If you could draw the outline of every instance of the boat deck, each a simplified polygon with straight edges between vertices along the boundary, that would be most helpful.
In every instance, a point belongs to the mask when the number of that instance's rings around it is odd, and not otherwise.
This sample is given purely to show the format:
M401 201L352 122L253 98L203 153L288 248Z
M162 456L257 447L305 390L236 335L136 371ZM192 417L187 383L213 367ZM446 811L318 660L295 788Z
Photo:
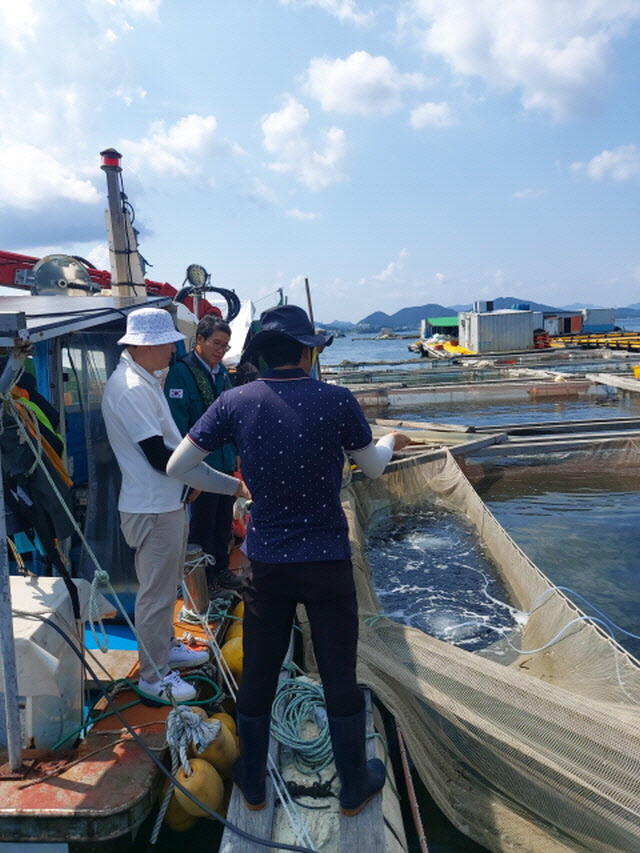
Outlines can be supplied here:
M109 713L106 699L100 699L95 707L97 713L106 715L97 720L77 747L54 753L32 750L23 750L23 771L0 774L0 840L51 842L105 842L111 839L131 839L153 807L163 776L153 760L125 727L125 722L161 760L167 753L165 725L171 706L152 707L139 703L138 693L127 687L112 696L112 704L119 712ZM136 681L138 674L137 651L114 649L106 653L93 652L101 666L90 663L101 685L127 678ZM176 635L188 631L197 639L203 639L204 631L199 627L179 620L182 601L176 603ZM6 750L0 756L0 765L7 764ZM221 626L215 622L211 627L215 635Z
M387 845L383 796L377 796L355 817L346 817L340 813L337 821L338 833L330 853L386 853L391 848ZM283 842L274 831L274 822L276 807L276 797L273 782L268 776L267 783L267 805L262 811L252 812L246 808L239 790L234 787L228 811L227 819L245 833L257 838ZM220 847L220 853L262 853L266 848L226 828ZM368 759L377 755L374 733L374 720L370 693L366 690L368 736L367 743ZM277 766L279 762L279 744L271 737L269 754ZM331 807L337 812L337 801L332 798ZM303 843L298 841L288 840L284 843ZM323 799L323 809L330 808ZM401 825L399 831L404 836ZM404 849L398 845L398 851ZM328 849L325 844L322 849ZM303 820L305 811L303 807Z

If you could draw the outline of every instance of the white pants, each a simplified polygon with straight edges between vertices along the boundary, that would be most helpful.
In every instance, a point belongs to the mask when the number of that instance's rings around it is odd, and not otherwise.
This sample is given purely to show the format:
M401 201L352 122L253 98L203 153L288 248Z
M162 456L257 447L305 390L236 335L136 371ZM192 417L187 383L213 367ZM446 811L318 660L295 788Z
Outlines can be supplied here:
M177 592L182 580L188 534L188 520L186 506L173 511L153 514L120 512L121 527L126 543L135 550L135 569L139 585L135 605L135 627L139 640L140 676L151 683L159 677L150 661L149 656L162 677L169 671L167 660L174 635L173 620Z

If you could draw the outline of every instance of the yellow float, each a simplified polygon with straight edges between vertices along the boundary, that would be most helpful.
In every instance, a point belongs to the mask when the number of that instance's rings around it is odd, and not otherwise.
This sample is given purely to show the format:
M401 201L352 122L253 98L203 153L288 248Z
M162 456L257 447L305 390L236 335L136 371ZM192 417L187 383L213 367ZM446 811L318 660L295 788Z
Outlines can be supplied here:
M217 770L207 761L201 758L191 758L189 764L192 772L190 776L186 776L184 770L181 766L176 774L176 779L184 788L204 805L214 811L219 812L224 796L224 785L221 777ZM208 815L206 810L194 802L182 791L176 788L174 792L174 796L183 810L196 817L203 817Z
M225 634L225 642L238 637L242 637L243 633L243 619L238 619L231 624L227 630Z
M242 675L243 663L243 658L242 637L236 637L224 643L221 649L221 653L236 681L238 683Z
M223 777L229 775L232 766L237 756L237 748L234 734L225 725L221 724L219 732L214 741L207 746L203 751L198 753L198 758L203 759L210 763Z
M204 720L208 720L209 716L208 712L203 708L199 706L188 706L188 710L196 714Z
M164 821L170 829L176 832L185 832L197 822L198 818L184 810L176 798L174 789L164 816ZM163 802L169 785L169 780L167 777L162 787L159 799L160 804Z
M234 608L231 612L231 616L237 619L244 617L244 602L242 599Z
M215 720L219 721L230 730L235 737L236 731L236 724L234 719L231 714L221 711L213 714L209 717L209 721Z

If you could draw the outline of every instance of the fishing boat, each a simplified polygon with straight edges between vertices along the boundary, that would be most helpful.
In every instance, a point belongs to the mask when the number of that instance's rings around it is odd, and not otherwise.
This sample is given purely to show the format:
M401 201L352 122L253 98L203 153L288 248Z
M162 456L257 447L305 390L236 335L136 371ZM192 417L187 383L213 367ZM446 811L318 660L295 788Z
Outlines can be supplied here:
M2 378L4 410L1 450L7 497L22 495L23 503L42 500L32 481L34 470L52 478L44 502L50 508L57 504L68 507L68 525L49 512L44 520L22 516L8 525L13 559L4 554L3 673L7 711L2 722L6 751L0 776L0 841L64 843L77 852L89 844L137 849L140 828L151 813L159 814L157 798L163 777L162 760L169 760L167 744L171 707L147 708L135 691L137 652L116 654L99 635L97 652L86 650L84 624L89 618L100 621L118 607L121 622L131 610L127 597L135 594L131 556L120 539L116 505L118 491L117 472L100 417L100 393L118 358L117 340L123 333L127 314L142 304L172 308L168 297L119 298L94 295L82 298L21 295L4 298L0 315L0 345L9 354ZM225 654L225 642L237 600L230 594L217 601L214 613L198 594L194 571L203 561L190 553L175 617L177 635L211 649L212 667L197 674L202 683L197 706L207 719L224 707L232 711L238 673ZM324 795L333 805L333 833L348 838L359 832L378 842L369 849L399 853L407 846L397 795L389 793L355 819L340 818L332 791L330 761L311 765L313 774L325 772ZM31 388L30 403L40 399L36 386L61 403L61 418L54 428L68 448L67 460L76 480L66 477L62 456L53 467L42 428L25 411L24 386ZM232 800L223 849L247 851L247 838L262 839L263 831L236 796ZM197 818L172 804L168 813L171 828L188 829ZM299 827L289 842L289 849L322 849ZM287 693L308 688L308 677L301 682L287 670ZM84 445L78 448L79 434L73 434L74 415L80 415ZM10 440L17 446L24 438L24 455L17 466ZM328 743L327 721L311 738ZM383 725L370 701L370 728ZM385 822L394 827L390 842L385 840ZM322 709L322 698L316 687L314 708ZM332 819L322 813L323 836ZM305 793L298 777L298 800L304 802ZM262 817L275 812L275 796L271 793L270 809ZM34 373L23 373L27 361ZM228 754L223 772L229 771Z
M188 829L198 819L176 803L180 782L157 801L167 770L176 778L180 749L170 735L172 721L186 719L188 740L181 745L191 751L197 731L217 744L227 730L212 713L232 709L239 671L223 652L227 630L232 629L237 598L221 595L214 611L198 597L197 570L203 573L202 558L190 552L175 616L177 636L211 650L211 664L199 670L197 710L145 706L136 691L137 651L113 648L121 627L136 642L130 618L136 588L131 554L121 537L117 517L118 472L101 417L100 402L106 380L117 364L127 314L144 305L169 310L188 339L193 336L201 302L214 290L226 300L233 336L226 362L236 363L254 314L251 303L235 305L226 292L207 287L207 272L193 264L186 270L195 314L185 307L184 294L157 294L145 281L126 207L110 220L110 246L114 259L129 255L125 266L114 264L111 287L97 286L81 260L60 254L35 262L22 287L12 282L0 304L0 348L4 354L0 382L3 405L0 447L4 487L0 495L1 589L3 715L0 719L0 842L58 844L75 851L90 849L138 849L152 814L156 824L150 835ZM401 853L406 845L397 797L387 795L361 817L341 821L334 799L334 831L348 839L359 833L377 840L373 849ZM247 840L264 841L261 829L249 825L236 795L232 800L228 836L220 840L227 850L247 850ZM286 849L318 849L306 830L297 829ZM119 162L111 162L107 174L118 191ZM87 648L86 622L94 626L95 652ZM304 689L287 669L287 690ZM331 778L326 755L322 765L311 766ZM393 827L393 843L385 842L385 822ZM228 778L230 752L218 770ZM320 733L326 754L328 731L325 720ZM369 698L372 749L375 710ZM102 620L115 615L120 620L111 627ZM214 804L222 822L226 806Z
M349 526L361 617L357 674L370 693L370 751L405 743L415 769L440 808L461 831L495 853L627 853L640 847L640 663L614 641L599 619L590 618L540 571L508 536L473 489L445 442L434 436L397 455L379 480L367 480L347 465L342 499ZM188 809L189 798L172 800L181 789L182 740L171 728L173 707L144 708L134 696L135 669L126 657L105 676L85 650L84 622L89 614L95 622L134 591L131 558L119 537L116 512L117 472L100 417L100 392L115 365L126 314L143 304L177 310L168 296L120 293L116 283L111 296L84 293L82 298L21 295L3 299L0 342L8 357L2 376L5 433L13 422L29 454L22 481L9 484L20 497L19 486L31 502L29 476L46 468L76 526L66 547L32 518L27 555L16 547L10 562L0 534L0 608L7 750L0 778L0 841L62 843L74 852L102 847L134 850L163 834L175 845L175 832L182 828L186 840L200 823L225 853L276 845L279 849L396 853L407 848L406 810L391 785L356 818L329 817L336 791L329 762L314 784L300 781L294 747L274 739L267 810L250 814L226 784L230 802L223 831ZM469 524L506 587L518 618L512 629L474 653L383 615L368 565L367 539L380 523L422 505L436 506ZM176 610L177 629L211 650L213 669L203 676L199 701L207 719L191 720L193 731L215 742L226 725L211 722L211 711L228 714L238 671L229 653L223 654L227 633L238 619L232 596L214 612L195 597L191 565ZM37 391L59 411L69 488L44 448L43 431L11 392L28 358L32 360ZM318 684L305 617L300 613L291 656L304 673L289 665L282 674L283 694ZM322 702L314 701L300 740L322 739ZM100 697L89 720L83 706L85 673ZM411 773L394 777L402 798L411 798ZM8 574L30 560L35 573L22 578ZM167 771L174 777L174 791L161 791ZM114 695L105 685L113 676L120 683ZM168 813L173 830L157 822ZM426 848L419 827L412 834Z

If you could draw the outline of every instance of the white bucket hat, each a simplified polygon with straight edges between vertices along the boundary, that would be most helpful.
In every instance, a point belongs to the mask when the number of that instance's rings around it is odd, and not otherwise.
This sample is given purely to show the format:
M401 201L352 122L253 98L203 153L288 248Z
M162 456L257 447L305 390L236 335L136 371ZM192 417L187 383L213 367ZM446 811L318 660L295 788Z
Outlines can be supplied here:
M116 342L123 345L151 346L176 342L185 338L174 326L172 318L168 312L162 309L148 307L131 312L127 317L126 334Z

